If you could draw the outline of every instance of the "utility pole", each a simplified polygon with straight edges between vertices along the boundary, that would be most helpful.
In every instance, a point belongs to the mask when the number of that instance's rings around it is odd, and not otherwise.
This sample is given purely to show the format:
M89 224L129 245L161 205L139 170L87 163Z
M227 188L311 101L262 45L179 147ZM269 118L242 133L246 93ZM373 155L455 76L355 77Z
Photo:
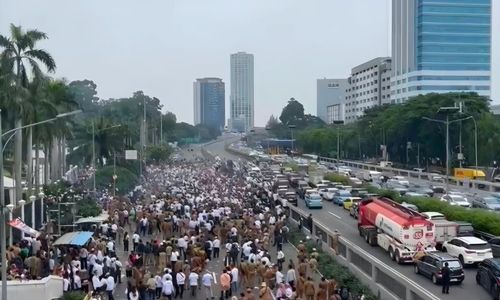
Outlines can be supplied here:
M459 167L462 168L463 159L462 146L462 121L460 121L459 124L459 149L458 153ZM460 101L459 104L459 113L462 114L463 112L463 102Z
M93 177L93 190L95 196L96 190L96 166L95 162L96 158L95 147L95 122L93 119L92 124L92 159Z
M3 175L3 144L2 117L2 111L0 108L0 210L1 208L0 225L1 228L0 233L0 251L2 268L1 272L2 284L1 299L7 299L7 264L6 253L7 255L6 246L6 222L5 217L6 213L5 208L5 195Z
M417 143L417 167L420 168L420 145L421 144Z

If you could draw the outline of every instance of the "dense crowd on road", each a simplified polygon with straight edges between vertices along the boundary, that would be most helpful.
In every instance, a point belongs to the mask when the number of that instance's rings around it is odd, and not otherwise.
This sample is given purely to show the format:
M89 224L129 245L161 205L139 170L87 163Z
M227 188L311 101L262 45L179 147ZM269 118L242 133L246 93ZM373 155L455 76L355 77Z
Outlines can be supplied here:
M51 273L63 277L64 292L82 290L92 295L94 299L115 299L144 300L181 298L230 299L301 299L336 300L351 299L348 291L338 286L334 279L316 281L317 251L309 252L303 243L298 244L297 258L286 256L283 247L287 242L291 230L298 230L288 223L287 208L275 199L271 184L255 184L242 169L236 173L219 162L215 164L200 159L193 162L180 162L170 165L148 167L146 181L130 199L114 199L106 196L109 220L92 228L94 235L84 247L66 245L50 248L43 236L37 239L26 238L8 249L9 278L41 278ZM118 292L122 286L126 286L125 293Z

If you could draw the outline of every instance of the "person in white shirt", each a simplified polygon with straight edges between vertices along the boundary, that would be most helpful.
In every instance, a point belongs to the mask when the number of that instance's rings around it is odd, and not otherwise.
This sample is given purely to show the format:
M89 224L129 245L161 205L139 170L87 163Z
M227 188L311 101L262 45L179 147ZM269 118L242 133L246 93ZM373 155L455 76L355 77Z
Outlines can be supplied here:
M205 291L205 298L208 299L212 299L213 297L212 284L214 279L212 275L209 270L206 270L206 272L202 277L202 282L203 288Z
M79 272L80 271L76 271L73 276L73 289L76 290L81 290L82 285L81 278Z
M297 279L296 276L295 269L291 266L293 265L289 265L288 268L289 268L286 275L286 282L290 284L292 286L294 286L294 282L295 284Z
M218 238L216 235L212 243L213 251L213 257L215 258L219 258L220 248L221 242Z
M232 293L236 293L238 290L238 289L239 271L237 267L235 265L231 270L232 279L231 284L231 289Z
M63 292L68 292L70 289L70 281L67 274L64 274L63 277Z
M114 300L113 293L115 286L115 282L113 276L111 276L108 272L106 275L106 291L108 296L108 300Z
M180 296L181 300L183 298L184 288L185 284L186 276L183 272L180 272L176 273L176 279L178 287L178 293L176 293L175 298L177 298L177 296Z
M102 276L103 274L103 268L102 264L101 264L97 262L96 262L93 268L93 271L95 275L96 273L98 277Z
M170 300L172 300L172 295L174 292L174 287L171 276L168 274L166 275L168 275L162 283L162 291L163 295L167 297Z
M196 297L196 291L198 287L198 283L199 277L198 273L191 271L189 277L189 284L191 291L191 295L192 297Z
M275 274L276 282L277 285L283 283L284 278L284 274L281 272L281 268L279 267Z
M155 277L155 288L156 286L155 294L155 298L157 299L161 298L162 286L162 278L158 273Z
M107 255L112 256L113 256L114 250L115 246L113 240L109 240L106 246L107 250Z
M92 277L92 286L94 291L100 291L102 286L96 271L94 271L94 275Z
M179 253L178 251L172 251L171 255L170 260L172 266L176 264L174 263L176 263L178 259Z
M133 251L134 251L138 250L136 249L139 243L140 239L140 235L136 232L135 232L132 237L133 243Z
M281 250L279 250L277 254L277 260L278 268L281 269L284 261L285 255L283 251Z

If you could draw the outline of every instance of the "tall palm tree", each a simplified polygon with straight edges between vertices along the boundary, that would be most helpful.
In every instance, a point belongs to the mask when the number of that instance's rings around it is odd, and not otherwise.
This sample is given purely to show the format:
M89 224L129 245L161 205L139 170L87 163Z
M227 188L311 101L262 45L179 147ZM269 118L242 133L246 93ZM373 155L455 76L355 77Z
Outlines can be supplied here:
M22 119L25 99L21 91L27 87L29 68L34 76L41 76L42 72L39 66L39 62L46 67L49 72L55 71L56 65L54 60L50 54L44 50L35 48L36 43L47 38L46 34L35 29L24 31L21 26L10 25L10 37L0 35L0 46L3 50L0 56L1 60L6 62L7 66L15 76L15 81L16 93L13 105L9 112L12 111L15 115L15 121L14 128L21 127L23 123ZM15 164L16 202L22 195L21 173L22 169L22 130L16 131L14 157Z

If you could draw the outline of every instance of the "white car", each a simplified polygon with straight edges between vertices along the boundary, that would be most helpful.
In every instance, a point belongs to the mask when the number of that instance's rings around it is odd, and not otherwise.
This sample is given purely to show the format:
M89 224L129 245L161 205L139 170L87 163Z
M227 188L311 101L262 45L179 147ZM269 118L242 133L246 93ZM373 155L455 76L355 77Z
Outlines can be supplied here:
M444 194L440 199L441 201L448 202L449 205L455 206L459 206L463 207L468 208L472 207L471 203L468 202L466 198L461 195L453 194Z
M456 237L449 241L445 241L442 246L442 251L446 252L452 256L457 257L461 261L462 265L468 264L472 264L484 261L484 259L493 258L492 250L490 245L485 241L481 239L474 237Z
M402 176L394 176L390 179L396 182L401 185L407 186L408 188L409 184L409 180Z
M349 179L354 185L358 185L359 186L363 184L361 180L355 177L350 177Z
M433 220L446 220L446 218L442 213L436 212L422 212L421 214L426 218L424 219Z
M323 198L328 201L333 201L333 200L335 193L339 190L336 188L328 188L326 192L327 193L323 193Z

